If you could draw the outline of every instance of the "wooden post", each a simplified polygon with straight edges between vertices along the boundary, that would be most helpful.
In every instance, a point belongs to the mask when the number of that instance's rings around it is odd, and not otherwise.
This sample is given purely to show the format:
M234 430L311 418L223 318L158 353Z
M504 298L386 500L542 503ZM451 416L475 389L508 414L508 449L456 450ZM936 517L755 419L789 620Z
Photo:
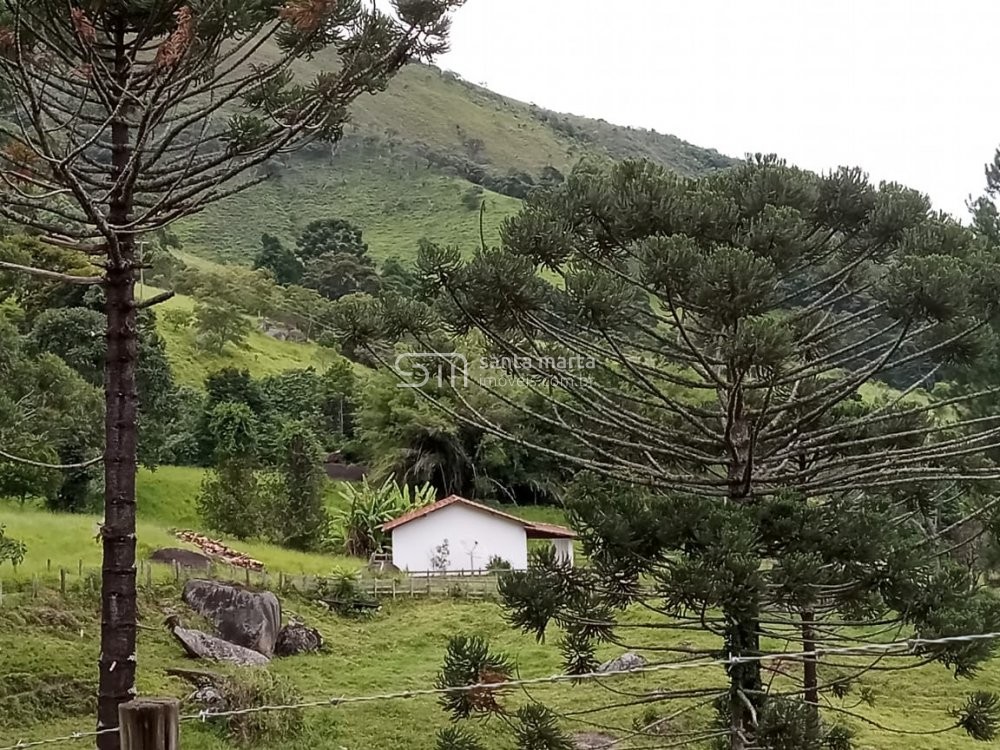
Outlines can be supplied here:
M178 561L174 559L173 563L175 582L180 582L180 566Z
M245 583L247 587L250 587L251 581L251 575L250 570L247 566L245 569L244 567L245 577Z
M397 586L395 578L392 581L392 598L394 601L397 597Z
M52 564L51 559L47 559L47 572L51 572Z
M415 580L413 576L411 574L410 579L410 588L409 593L411 600L414 596L414 592Z
M139 699L119 705L119 729L122 750L179 750L179 701L175 699Z
M59 573L60 571L60 591L62 596L65 597L66 593L66 569L61 567Z
M82 578L83 572L83 561L81 558L78 563L78 576Z

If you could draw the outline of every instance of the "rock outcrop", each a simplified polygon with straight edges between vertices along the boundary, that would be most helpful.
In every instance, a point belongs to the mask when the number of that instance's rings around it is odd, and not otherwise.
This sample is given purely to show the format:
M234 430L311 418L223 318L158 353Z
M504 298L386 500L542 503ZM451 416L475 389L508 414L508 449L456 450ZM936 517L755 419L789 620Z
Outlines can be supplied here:
M183 591L183 600L193 609L212 623L220 638L238 646L255 651L267 657L273 655L281 625L281 604L272 592L253 592L241 587L215 581L195 579L187 582Z
M633 652L626 652L620 656L604 663L599 666L597 671L602 672L617 672L628 671L640 668L646 666L647 662L643 657Z
M242 666L262 666L269 663L269 658L251 649L245 648L200 631L181 627L175 619L168 624L170 631L191 657L235 664Z
M282 657L317 652L323 647L323 637L317 630L297 622L293 622L281 629L278 635L274 651L275 655Z

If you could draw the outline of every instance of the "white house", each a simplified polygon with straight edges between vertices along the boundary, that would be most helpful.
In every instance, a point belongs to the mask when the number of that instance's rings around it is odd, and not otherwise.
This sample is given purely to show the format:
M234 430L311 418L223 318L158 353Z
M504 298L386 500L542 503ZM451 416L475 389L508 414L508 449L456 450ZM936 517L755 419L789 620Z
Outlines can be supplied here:
M433 571L484 571L493 557L505 560L514 569L525 569L527 565L527 539L549 539L560 556L572 563L574 531L561 526L530 522L453 494L433 504L410 512L384 525L383 530L391 533L393 563L397 568L414 572Z

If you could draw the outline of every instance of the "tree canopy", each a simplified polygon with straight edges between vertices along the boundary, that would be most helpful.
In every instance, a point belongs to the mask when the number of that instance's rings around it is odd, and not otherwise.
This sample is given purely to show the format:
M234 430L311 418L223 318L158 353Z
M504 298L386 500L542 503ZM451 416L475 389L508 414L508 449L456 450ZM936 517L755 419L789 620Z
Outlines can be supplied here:
M619 620L633 603L666 620L638 627L697 628L716 635L720 645L703 653L751 657L727 667L726 684L695 698L715 703L725 746L737 750L776 740L783 726L813 748L842 735L841 726L818 720L818 696L853 682L805 658L801 690L771 691L754 656L767 652L761 639L773 635L810 653L821 644L845 643L845 623L890 623L926 634L986 632L1000 624L1000 608L966 572L944 561L943 518L999 518L988 491L1000 473L984 456L1000 434L997 415L976 416L969 406L996 389L941 398L925 389L944 368L974 359L998 310L997 253L982 236L931 209L927 197L891 182L873 186L860 170L843 168L819 176L770 157L756 156L731 169L699 179L685 179L646 162L580 166L561 187L534 195L502 229L502 245L463 259L458 249L424 245L419 258L424 285L439 290L434 308L401 298L343 304L339 313L345 341L389 365L383 341L409 340L425 356L447 357L456 338L475 331L503 369L531 393L531 400L516 399L488 378L453 379L446 399L427 387L418 393L455 419L581 470L569 508L592 566L570 569L551 556L540 556L529 573L507 576L502 590L512 623L541 637L552 622L566 629L563 651L572 673L592 670L596 642L631 643ZM991 651L987 645L927 649L927 655L966 675ZM476 393L486 393L537 427L534 436L495 421ZM908 379L897 392L884 385L890 375L906 368ZM539 440L549 430L562 440Z

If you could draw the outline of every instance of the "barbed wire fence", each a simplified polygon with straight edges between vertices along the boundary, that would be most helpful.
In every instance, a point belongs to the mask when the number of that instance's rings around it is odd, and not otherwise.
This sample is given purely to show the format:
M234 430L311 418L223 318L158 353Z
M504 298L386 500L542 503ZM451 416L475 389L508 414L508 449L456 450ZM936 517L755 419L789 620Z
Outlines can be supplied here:
M800 661L836 655L843 656L883 655L888 656L915 656L929 648L958 644L968 644L1000 640L1000 631L934 638L913 638L878 644L867 644L845 647L820 648L810 651L792 652L649 664L628 669L589 672L580 674L561 673L529 678L482 682L458 686L417 688L354 696L341 695L281 704L264 704L244 708L217 711L208 709L180 716L180 723L206 723L213 720L257 714L325 708L334 708L351 705L470 693L481 694L486 691L500 691L532 686L545 686L613 679L644 674L734 666L749 663ZM54 738L19 742L0 747L0 750L26 750L30 748L70 743L118 731L117 727L93 731L81 731Z

